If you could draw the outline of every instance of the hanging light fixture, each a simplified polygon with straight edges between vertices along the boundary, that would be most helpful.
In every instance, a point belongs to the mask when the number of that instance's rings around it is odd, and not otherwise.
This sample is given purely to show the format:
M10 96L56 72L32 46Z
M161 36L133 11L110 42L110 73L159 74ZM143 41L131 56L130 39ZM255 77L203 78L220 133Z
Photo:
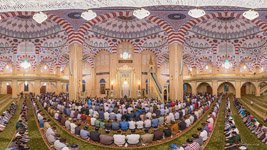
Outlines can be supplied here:
M27 86L28 84L28 82L26 80L24 84Z
M134 16L139 19L143 19L151 14L150 13L148 10L147 10L143 8L140 8L133 11L133 16Z
M88 10L83 12L82 11L81 16L82 18L88 21L94 19L97 15L94 11L90 10Z
M27 58L26 52L27 44L26 46L27 42L25 40L25 44L24 51L25 49L24 53L25 51L25 56L26 58L21 62L20 67L21 67L25 69L29 69L27 68L31 67L31 65L28 59ZM27 25L27 22L26 23ZM27 31L26 30L26 32L27 32Z
M37 12L39 13L36 13L33 15L33 19L38 23L40 24L45 21L48 17L45 13L41 12Z
M259 18L259 13L256 11L252 9L249 10L244 12L243 15L246 19L253 20L257 18L258 16Z
M226 46L226 56L225 54L226 58L223 64L221 65L226 69L228 69L232 67L232 65L229 59L228 58L228 35L227 28L226 29L225 27L226 33L226 40L225 38ZM227 27L227 21L225 24L226 26Z
M31 67L31 65L28 60L29 59L25 59L25 61L24 59L20 65L20 67L24 68L25 69L29 69L27 68Z
M195 8L193 9L192 9L188 11L188 15L189 15L194 18L198 18L204 16L206 13L203 9Z

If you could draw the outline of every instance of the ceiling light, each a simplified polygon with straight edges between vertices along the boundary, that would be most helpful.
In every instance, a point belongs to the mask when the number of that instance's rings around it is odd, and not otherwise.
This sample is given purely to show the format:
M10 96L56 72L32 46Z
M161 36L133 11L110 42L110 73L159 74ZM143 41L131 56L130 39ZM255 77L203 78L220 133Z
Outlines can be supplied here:
M27 59L26 59L20 64L20 68L21 67L25 69L29 69L27 68L31 67L31 65Z
M243 67L245 70L247 68L245 64Z
M251 9L252 10L245 11L243 14L243 15L246 19L253 20L257 18L258 16L259 18L259 13L258 12Z
M137 9L133 11L133 15L137 18L139 19L143 19L151 14L150 13L148 10L147 10L143 8L139 8L141 9Z
M46 81L43 85L44 86L48 85L47 84Z
M208 65L207 64L205 68L207 69L205 70L209 69Z
M44 69L47 70L47 66L45 64Z
M24 84L27 86L28 84L28 82L26 80Z
M226 59L222 66L226 69L228 69L232 67L232 65L228 59Z
M48 17L45 13L41 12L37 12L39 13L36 13L33 15L33 19L38 23L40 24L45 21Z
M265 71L264 70L263 66L261 69L261 72Z
M88 11L82 12L81 17L86 20L88 21L93 19L98 15L96 13L91 10L86 10Z
M188 15L189 15L194 18L198 18L204 16L206 14L204 10L202 9L197 8L189 10Z
M6 85L8 86L9 84L7 81Z

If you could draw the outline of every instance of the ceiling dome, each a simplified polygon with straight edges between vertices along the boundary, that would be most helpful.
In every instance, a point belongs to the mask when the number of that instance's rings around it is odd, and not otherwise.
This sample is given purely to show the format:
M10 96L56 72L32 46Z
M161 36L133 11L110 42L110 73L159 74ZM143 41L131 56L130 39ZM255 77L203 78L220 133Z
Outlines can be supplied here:
M246 19L241 18L227 17L219 17L215 18L206 20L199 24L198 24L192 28L189 32L191 32L212 38L219 39L226 39L226 37L229 39L233 39L245 37L249 35L255 34L259 32L260 32L260 28L255 24Z
M133 16L127 17L119 16L121 17L117 17L106 20L98 24L97 24L90 29L93 32L101 34L108 37L117 38L138 38L143 37L160 32L162 32L162 30L160 26L148 20L144 19L138 19Z
M13 17L1 20L0 25L0 34L15 38L35 38L42 37L59 32L60 30L61 32L61 27L57 24L49 20L47 20L41 24L39 24L31 18L33 17L31 16L15 16L17 17Z

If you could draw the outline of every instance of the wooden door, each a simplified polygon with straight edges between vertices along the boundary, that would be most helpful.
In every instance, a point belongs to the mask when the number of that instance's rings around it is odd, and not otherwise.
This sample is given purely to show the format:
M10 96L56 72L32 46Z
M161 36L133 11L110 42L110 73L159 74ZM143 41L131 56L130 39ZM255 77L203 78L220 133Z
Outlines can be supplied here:
M9 85L7 85L7 94L12 94L12 87Z
M46 86L42 86L40 89L40 93L42 94L46 93Z

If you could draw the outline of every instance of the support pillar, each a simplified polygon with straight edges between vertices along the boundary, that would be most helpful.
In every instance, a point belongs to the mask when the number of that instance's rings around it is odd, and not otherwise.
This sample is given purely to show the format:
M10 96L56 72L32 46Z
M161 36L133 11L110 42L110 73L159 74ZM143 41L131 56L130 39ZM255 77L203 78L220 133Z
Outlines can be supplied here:
M34 83L34 91L35 95L40 95L41 81L39 80L35 80Z
M183 99L183 74L182 59L183 47L181 44L175 43L173 43L169 45L169 61L170 79L170 99L173 100L178 100L182 101Z
M241 98L241 81L236 81L235 87L236 93L236 98Z
M260 86L258 81L255 85L256 89L255 94L255 96L259 97L260 95Z
M217 92L218 88L218 84L217 80L213 80L212 83L212 93L213 95L217 95L218 91Z
M18 87L18 83L17 80L12 80L12 97L13 99L17 98L18 90L17 91Z
M70 65L69 82L69 97L71 101L75 101L78 100L80 91L82 89L79 89L82 82L82 56L83 46L79 44L75 43L71 44L69 47L70 54L69 52L70 61L69 64Z
M56 83L56 93L57 95L61 93L62 92L62 88L61 83L62 82L58 81Z
M196 81L192 81L191 83L192 93L193 95L197 95L197 82Z

